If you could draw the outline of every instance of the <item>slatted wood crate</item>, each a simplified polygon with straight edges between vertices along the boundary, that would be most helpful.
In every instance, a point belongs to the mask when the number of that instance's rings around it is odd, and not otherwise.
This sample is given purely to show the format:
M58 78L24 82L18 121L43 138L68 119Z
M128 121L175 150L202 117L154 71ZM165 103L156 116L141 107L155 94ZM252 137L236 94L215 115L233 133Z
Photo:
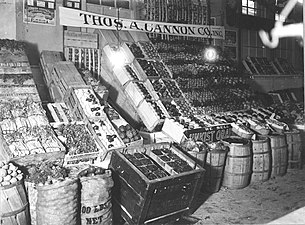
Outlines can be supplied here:
M105 71L104 76L103 74L102 79L106 86L109 91L109 97L111 101L114 108L122 113L122 115L133 127L138 128L143 124L151 131L155 129L159 125L161 125L163 120L157 114L152 105L147 102L148 101L143 101L143 99L140 95L136 95L139 97L136 102L133 98L135 95L131 93L131 89L126 91L125 87L123 87L113 74L112 76L109 72Z
M99 49L90 48L70 47L65 47L64 52L66 59L74 63L77 68L85 68L91 71L96 75L100 75L101 61L101 50Z
M94 33L89 33L73 31L65 30L64 33L64 44L65 46L83 48L92 48L97 49L98 47L98 35Z
M36 85L24 85L20 86L16 85L12 86L13 85L0 85L0 99L13 100L24 99L31 98L36 102L41 102L38 91L36 87Z
M144 81L146 76L144 72L140 70L139 69L136 63L136 61L135 61L132 63L124 65L124 67L115 67L113 70L113 72L117 79L121 84L122 85L124 85L130 82L130 81L134 81L139 80Z
M51 82L50 86L55 86L57 90L58 96L58 98L57 98L59 102L62 102L64 97L70 88L75 87L82 87L86 86L86 85L83 79L72 62L66 62L62 61L64 62L59 62L55 64L52 72L51 75L52 82Z
M0 133L0 160L3 161L11 161L16 163L20 165L24 165L25 166L31 164L35 164L47 159L55 159L53 160L59 159L63 159L65 154L66 150L62 143L55 136L52 138L56 141L59 148L58 151L42 153L25 155L26 156L14 157L14 155L9 146L1 132Z
M55 128L63 124L67 124L71 122L72 122L72 118L71 118L69 110L65 103L48 103L47 106L48 111L51 115L52 119L52 123L49 118L50 124L51 126Z
M40 59L40 65L43 72L44 78L44 80L47 86L50 86L51 81L52 83L52 78L51 74L53 70L54 66L57 62L65 61L64 58L63 54L62 52L52 51L47 51L45 50L41 52Z
M129 224L159 224L189 213L189 209L193 206L194 200L201 186L205 170L203 169L178 149L168 143L161 143L157 144L146 145L139 147L126 148L113 152L111 158L110 167L113 171L113 178L115 183L113 191L114 205L118 210L115 211L121 213L114 217L122 216ZM126 158L125 154L132 155L136 153L143 153L155 162L158 168L165 170L168 175L162 178L154 179L148 179L141 169ZM177 173L167 164L161 160L157 160L158 156L153 151L157 149L168 149L174 154L187 163L193 170Z
M0 52L0 74L27 74L31 73L31 70L29 62L27 57L24 51L14 52L10 50L1 47Z

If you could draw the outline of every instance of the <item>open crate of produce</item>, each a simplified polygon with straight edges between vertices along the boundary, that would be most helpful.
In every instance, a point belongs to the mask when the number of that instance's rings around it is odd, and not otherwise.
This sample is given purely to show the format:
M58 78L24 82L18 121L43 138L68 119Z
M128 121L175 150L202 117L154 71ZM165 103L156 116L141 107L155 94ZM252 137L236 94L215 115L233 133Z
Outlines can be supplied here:
M134 104L137 108L141 103L141 102L145 100L148 101L155 101L159 99L159 97L156 92L155 92L153 87L150 82L148 80L143 82L141 81L136 81L130 82L125 86L124 90L130 98L131 102L132 100Z
M0 134L0 160L7 161L12 161L20 165L34 164L46 159L63 159L66 151L65 147L63 145L55 135L51 127L36 127L35 130L31 130L25 133L16 132L12 134L6 134L4 135Z
M139 46L144 54L145 58L154 59L161 59L159 53L158 54L157 50L153 44L149 41L145 42L141 41L136 43L139 45L137 46Z
M96 135L91 133L86 124L82 122L72 122L74 123L62 124L55 129L55 131L59 139L63 142L67 149L67 153L64 158L64 165L68 167L71 166L83 164L90 164L94 162L102 154L106 154L107 150L105 149L103 145L99 144Z
M143 78L143 74L140 74L141 71L138 70L134 63L129 63L131 64L127 64L122 67L115 67L113 72L119 82L123 85L124 85L131 81L146 80L144 79Z
M144 101L138 106L137 111L139 114L146 128L150 131L157 130L163 125L165 118L168 118L169 116L166 110L162 104L161 101Z
M64 101L69 109L72 116L74 120L79 121L84 121L89 120L86 118L99 119L100 117L104 117L106 116L104 112L103 111L103 106L94 92L91 86L87 85L83 86L77 87L73 87L69 89L64 97Z
M22 86L28 87L26 86L35 86L35 84L32 73L28 73L30 74L0 74L0 84L1 86L4 85L15 87Z
M109 106L108 106L104 108L104 109L110 121L118 133L120 137L126 146L139 146L143 144L143 139L137 130L132 127L125 119L121 117L119 113L113 108Z
M22 99L25 100L29 98L33 99L36 102L41 102L41 100L37 89L35 84L31 85L20 85L16 86L8 85L0 85L0 99L4 99L10 101Z
M160 76L156 69L153 65L154 60L144 59L136 59L134 62L135 65L138 71L141 71L141 74L145 74L143 75L145 78L154 79L159 79L160 77Z
M27 55L26 56L25 49L25 44L22 42L6 39L0 39L0 74L27 74L31 73L31 70Z
M146 145L139 147L126 148L113 152L111 158L110 167L113 171L113 178L115 183L113 192L114 204L120 208L121 216L131 224L149 224L157 222L187 214L202 183L205 170L199 166L177 148L168 143L160 143L156 144Z

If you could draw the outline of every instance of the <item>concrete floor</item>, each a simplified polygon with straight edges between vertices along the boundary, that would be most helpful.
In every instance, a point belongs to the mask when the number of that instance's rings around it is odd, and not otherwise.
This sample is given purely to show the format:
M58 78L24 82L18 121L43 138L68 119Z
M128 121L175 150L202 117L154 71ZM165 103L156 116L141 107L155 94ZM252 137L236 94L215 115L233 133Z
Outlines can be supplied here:
M190 216L176 223L185 225L190 224L200 225L203 224L266 224L274 221L273 224L305 224L305 216L304 212L305 202L305 169L300 170L292 171L281 177L277 177L261 183L251 184L244 189L232 190L222 187L220 191L210 195L205 193L201 193L197 201L199 208ZM295 212L290 215L283 217L291 212Z

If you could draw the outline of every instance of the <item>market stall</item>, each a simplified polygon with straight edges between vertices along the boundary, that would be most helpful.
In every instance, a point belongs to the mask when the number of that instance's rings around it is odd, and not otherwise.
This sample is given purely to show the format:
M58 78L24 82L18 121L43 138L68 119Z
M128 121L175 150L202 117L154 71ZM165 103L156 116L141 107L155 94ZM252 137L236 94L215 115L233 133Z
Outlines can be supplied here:
M149 224L170 222L193 213L198 192L213 193L218 192L222 186L232 189L242 189L253 183L265 182L271 178L286 175L288 171L301 169L304 163L304 105L292 90L262 94L253 88L251 77L230 60L221 49L211 48L210 35L200 33L192 37L192 29L187 35L181 25L179 34L145 34L140 21L129 21L133 26L131 30L105 29L95 28L96 22L88 19L100 15L93 14L84 20L93 22L90 32L67 30L63 32L63 51L42 50L40 56L40 69L51 98L50 102L41 102L31 71L29 61L25 52L25 43L13 40L0 39L0 199L0 224L110 224ZM212 32L215 38L223 39L222 27L203 26L207 21L206 4L183 4L175 14L175 7L168 9L162 5L153 4L149 1L143 1L150 19L164 21L184 19ZM62 9L74 15L73 7Z

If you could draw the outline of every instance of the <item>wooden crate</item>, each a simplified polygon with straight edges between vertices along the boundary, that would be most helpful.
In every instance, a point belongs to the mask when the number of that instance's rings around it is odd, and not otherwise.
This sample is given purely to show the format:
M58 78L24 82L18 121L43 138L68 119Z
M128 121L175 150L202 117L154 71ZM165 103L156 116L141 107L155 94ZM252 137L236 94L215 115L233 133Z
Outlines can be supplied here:
M16 53L12 52L9 50L1 47L0 52L0 74L27 74L32 73L28 59L24 51L20 51Z
M59 62L55 64L51 75L54 82L59 88L59 90L62 94L62 96L64 96L69 88L77 86L84 86L86 85L82 77L72 62L66 62L62 61L64 62Z
M71 87L67 92L63 99L64 99L64 102L69 109L72 117L75 121L80 121L89 122L88 119L88 117L94 119L94 117L90 117L92 116L86 114L81 103L76 95L75 90L80 89L90 90L90 91L94 96L93 90L90 85L86 85L82 86L76 87ZM102 113L101 117L107 116L103 114ZM97 119L99 118L98 116Z
M38 91L36 87L36 85L29 85L17 86L5 85L1 85L0 88L0 99L13 100L24 99L31 98L36 102L41 102Z
M158 144L146 145L139 147L126 148L113 152L111 158L110 167L113 171L113 178L115 183L113 191L114 207L118 206L121 215L114 215L115 217L122 216L129 224L147 224L163 222L174 217L177 218L182 215L187 215L194 202L194 199L200 188L202 183L205 170L194 164L196 163L178 149L168 143L160 143ZM169 169L165 169L166 166L161 161L157 162L159 166L168 171L169 176L152 180L150 180L121 153L127 153L132 154L138 152L154 157L153 149L159 149L161 148L168 148L182 159L186 161L194 170L187 172L176 174Z
M41 52L40 59L40 65L43 72L44 78L44 80L47 86L50 86L51 81L52 83L52 78L51 74L53 70L55 64L58 62L64 61L64 57L62 52L52 51L47 51L45 50Z
M89 33L73 31L65 30L64 33L64 46L76 47L83 48L93 48L97 49L98 47L98 35L93 33Z
M147 79L145 74L140 67L136 61L136 59L133 63L127 64L123 67L115 67L113 70L113 72L116 77L116 78L123 86L131 81L138 81L136 80L144 81ZM136 76L137 77L132 77L127 70L128 66L129 68L129 69L133 71ZM139 70L140 69L142 70Z
M65 46L64 53L67 60L73 62L77 68L85 68L91 71L96 75L100 75L101 61L101 51L100 49L88 48L66 47Z
M72 118L70 117L68 108L65 103L48 103L47 105L48 111L49 111L54 122L50 122L50 125L55 128L61 125L62 124L66 124L72 121Z
M139 128L141 121L141 119L137 111L136 107L129 102L129 98L123 90L123 85L116 79L112 76L110 72L104 69L103 68L101 79L102 83L106 86L108 91L109 91L109 99L108 101L113 108L117 111L121 113L120 114L131 126L135 128Z
M32 154L21 157L13 157L13 153L11 151L2 134L2 132L0 132L0 161L11 161L23 166L25 166L31 164L35 164L47 159L52 160L63 159L65 154L66 150L62 143L54 136L54 137L58 144L60 150L58 151L43 153L36 154Z
M31 74L0 74L0 86L3 85L10 85L14 87L20 86L35 85L35 80L34 82L33 75Z

